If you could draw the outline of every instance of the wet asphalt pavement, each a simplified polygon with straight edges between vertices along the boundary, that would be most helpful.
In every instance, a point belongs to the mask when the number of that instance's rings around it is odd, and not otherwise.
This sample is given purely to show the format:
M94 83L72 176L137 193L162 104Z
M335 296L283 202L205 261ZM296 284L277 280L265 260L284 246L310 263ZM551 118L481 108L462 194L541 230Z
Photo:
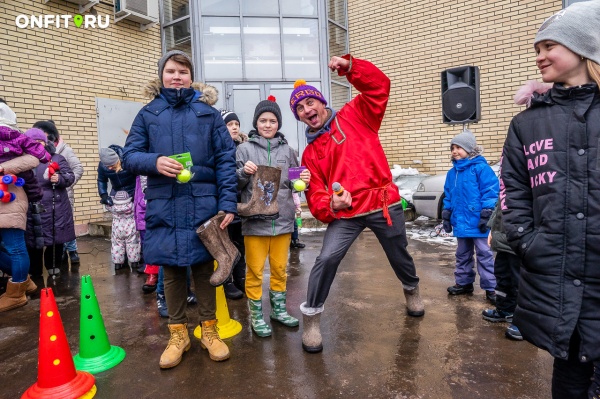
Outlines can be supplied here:
M111 345L123 347L127 354L122 364L96 375L97 398L411 398L549 398L552 357L528 343L511 341L504 337L505 323L488 323L481 318L481 311L489 306L479 288L470 296L449 297L445 288L453 283L454 247L411 240L409 248L417 266L426 313L422 319L406 316L402 289L374 235L366 230L356 241L340 266L321 320L324 350L319 354L304 353L301 346L302 321L299 305L303 302L310 269L319 250L323 232L303 233L300 238L308 247L291 251L288 273L288 311L300 320L300 327L290 328L272 322L273 336L261 339L252 333L245 299L228 302L231 317L243 325L241 333L225 341L231 349L231 358L223 363L211 361L197 339L192 338L192 347L175 369L159 370L158 362L168 340L167 319L159 318L154 294L144 294L140 290L145 278L127 270L113 271L110 262L110 241L100 237L80 237L79 241L81 264L78 271L70 270L52 284L72 354L79 353L79 312L81 275L91 274ZM37 371L40 301L38 292L24 307L0 314L0 399L19 398L37 379ZM188 307L190 335L197 322L195 307ZM262 299L267 317L270 306ZM269 285L265 278L263 297Z

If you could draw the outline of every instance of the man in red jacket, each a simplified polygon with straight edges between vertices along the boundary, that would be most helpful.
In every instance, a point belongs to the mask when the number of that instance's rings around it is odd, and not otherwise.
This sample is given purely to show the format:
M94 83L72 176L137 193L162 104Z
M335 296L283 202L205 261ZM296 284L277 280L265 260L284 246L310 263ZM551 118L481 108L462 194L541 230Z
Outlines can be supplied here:
M320 331L320 317L338 266L353 242L367 226L373 231L381 244L396 275L402 283L407 303L407 314L418 318L424 315L424 306L419 294L418 280L412 256L406 251L407 243L404 215L398 190L393 182L388 162L379 139L378 132L384 115L390 92L390 79L370 62L346 55L342 57L332 57L328 67L346 78L361 93L338 111L326 107L327 102L319 90L303 81L297 81L290 98L290 107L296 118L307 125L306 134L308 145L303 153L302 162L311 172L311 182L306 192L308 206L315 217L328 225L320 254L316 260L309 277L307 300L300 306L304 317L303 346L305 351L313 353L322 351L322 341ZM338 182L342 189L331 187Z

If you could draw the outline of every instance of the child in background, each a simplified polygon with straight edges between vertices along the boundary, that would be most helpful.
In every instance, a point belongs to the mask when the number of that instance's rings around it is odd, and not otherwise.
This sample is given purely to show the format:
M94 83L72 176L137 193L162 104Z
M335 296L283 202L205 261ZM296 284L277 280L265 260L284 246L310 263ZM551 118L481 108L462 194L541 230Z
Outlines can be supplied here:
M465 130L451 140L451 152L453 166L447 174L444 189L444 207L442 213L444 230L449 233L454 230L453 234L457 239L458 244L456 252L455 284L447 289L448 293L452 295L470 294L474 291L473 285L476 274L474 270L474 250L476 255L481 288L486 291L486 298L495 305L495 294L496 280L494 274L494 256L488 244L487 239L489 229L487 225L498 198L499 190L499 180L485 159L481 154L483 149L477 145L475 137L471 131Z
M231 278L223 285L226 297L229 299L241 299L245 291L246 269L244 240L242 234L242 228L241 219L236 215L232 223L228 224L228 231L230 239L241 254L239 261L234 266ZM240 122L238 116L232 111L222 110L221 115L232 139L237 147L248 140L248 136L240 131ZM241 202L241 193L238 188L237 202Z
M305 244L301 243L299 240L299 227L297 222L297 218L301 217L301 213L302 211L300 198L299 193L293 192L292 194L295 207L296 207L295 211L294 228L291 238L290 248L296 248L300 249L305 248Z
M242 202L249 202L253 194L253 184L249 184L252 176L258 171L257 165L264 165L282 168L281 176L276 197L280 217L274 220L242 218L242 229L246 251L247 272L246 277L246 293L251 316L252 329L260 337L271 336L271 327L263 320L262 303L262 283L265 260L269 257L270 273L270 287L269 294L271 305L270 318L290 327L298 326L299 320L287 314L286 301L287 265L291 235L293 229L295 208L292 196L292 184L288 177L288 168L298 166L298 160L294 152L289 146L283 134L279 132L282 124L281 111L274 98L270 95L268 100L261 101L256 107L253 120L254 130L250 132L248 142L241 144L237 149L236 155L238 186L242 191ZM300 177L308 184L310 178L310 172L306 169Z
M531 105L512 119L504 146L501 174L503 185L501 204L504 225L510 245L522 259L517 304L514 320L524 339L554 356L552 383L552 398L591 398L600 396L600 383L598 370L593 381L594 367L600 364L600 159L598 144L600 140L600 0L574 3L544 21L538 30L533 44L537 55L535 60L543 81L554 85L547 91L540 90L521 99Z
M139 232L136 229L136 224L134 214L134 207L133 200L126 191L122 190L117 192L112 200L113 205L104 205L112 214L111 255L116 270L122 269L125 258L126 252L131 270L137 268L140 257L141 249Z

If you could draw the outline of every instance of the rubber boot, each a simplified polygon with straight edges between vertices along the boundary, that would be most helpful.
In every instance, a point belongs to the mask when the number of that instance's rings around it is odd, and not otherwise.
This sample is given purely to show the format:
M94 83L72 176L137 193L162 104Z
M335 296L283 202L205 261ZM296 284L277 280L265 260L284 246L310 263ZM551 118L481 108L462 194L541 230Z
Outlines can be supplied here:
M263 320L262 304L261 300L256 300L248 299L248 304L251 315L251 322L252 330L260 337L267 337L271 335L271 329L269 325Z
M302 346L305 351L309 353L317 353L323 350L322 342L322 338L320 330L320 322L321 312L313 315L309 315L303 314L303 323Z
M2 312L14 309L23 306L27 304L27 298L25 293L29 282L29 278L24 282L17 283L13 283L11 277L7 284L6 291L0 298L0 312Z
M286 291L281 292L269 290L269 295L270 299L271 307L270 319L277 321L286 326L291 327L295 327L299 325L299 320L293 317L287 313L286 304Z
M30 295L34 293L38 288L38 286L31 280L31 276L28 275L28 279L25 281L27 282L25 294Z
M281 175L281 169L274 167L263 165L258 165L258 169L251 179L252 189L252 195L250 199L247 203L238 203L237 207L239 216L247 218L273 220L279 217L277 198L277 194L279 190Z
M424 309L424 305L419 292L419 286L417 286L412 289L408 289L404 288L404 293L406 300L407 315L414 317L419 317L423 316L425 312Z
M223 361L229 359L230 353L228 346L220 339L217 329L217 320L210 320L208 321L201 322L201 328L202 334L200 342L201 342L201 347L208 350L210 358L215 361Z
M233 267L240 259L240 253L230 239L228 233L227 229L222 229L219 227L225 216L225 212L220 212L200 226L196 231L197 234L213 258L217 261L218 265L217 269L213 273L209 281L211 285L216 286L221 285L228 280L231 275Z
M169 324L168 326L171 335L167 346L161 356L159 364L162 369L172 368L178 365L182 359L183 353L190 349L191 345L187 329L187 324Z
M157 286L158 280L158 274L147 274L147 277L145 282L143 285L142 289L144 293L151 293L155 291Z

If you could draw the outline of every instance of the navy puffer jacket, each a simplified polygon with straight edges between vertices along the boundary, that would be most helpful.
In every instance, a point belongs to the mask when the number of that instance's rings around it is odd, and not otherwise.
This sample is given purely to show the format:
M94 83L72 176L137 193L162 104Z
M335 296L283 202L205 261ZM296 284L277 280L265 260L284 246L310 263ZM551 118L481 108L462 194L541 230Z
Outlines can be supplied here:
M519 285L518 304L514 319L524 338L558 358L567 359L570 339L576 328L582 338L578 354L581 362L600 361L600 105L600 94L596 84L568 88L556 83L551 90L534 98L530 108L513 117L504 146L501 173L503 185L500 201L503 212L503 221L509 242L523 260Z
M134 121L125 144L123 158L124 168L136 174L149 176L145 195L147 199L144 256L146 263L183 267L208 261L212 258L195 232L200 225L220 211L237 214L237 183L235 171L235 146L218 111L204 102L206 97L192 89L170 89L160 88L160 94L139 112ZM190 151L193 163L191 170L193 176L189 183L179 184L176 179L159 174L156 168L156 161L161 156L169 156Z

